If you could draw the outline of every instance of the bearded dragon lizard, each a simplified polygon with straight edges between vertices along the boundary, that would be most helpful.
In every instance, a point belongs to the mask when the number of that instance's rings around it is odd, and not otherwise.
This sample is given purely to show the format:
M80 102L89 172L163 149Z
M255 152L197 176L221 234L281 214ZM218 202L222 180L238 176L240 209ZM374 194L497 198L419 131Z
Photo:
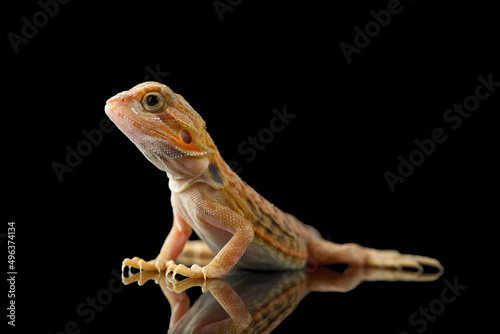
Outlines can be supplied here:
M164 85L156 82L144 82L127 91L118 94L107 101L105 108L106 114L155 166L168 174L173 212L173 225L156 259L148 261L139 258L125 259L122 265L147 270L158 270L193 278L217 278L223 276L234 267L262 270L284 270L304 268L308 262L320 265L343 263L355 266L396 267L412 267L422 271L422 264L442 269L441 264L435 259L423 256L405 255L393 250L380 250L363 247L354 243L338 244L323 239L314 228L301 222L295 217L280 210L260 195L248 185L226 164L206 129L205 122L183 97ZM190 267L174 262L182 252L193 252L193 248L200 247L200 242L188 241L193 229L204 243L201 248L213 253L211 261L205 267L195 264Z

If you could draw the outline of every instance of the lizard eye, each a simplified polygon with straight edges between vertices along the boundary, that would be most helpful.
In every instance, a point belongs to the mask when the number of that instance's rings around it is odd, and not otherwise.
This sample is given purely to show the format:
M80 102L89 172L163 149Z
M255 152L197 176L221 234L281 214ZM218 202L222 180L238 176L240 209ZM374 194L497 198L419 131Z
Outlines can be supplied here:
M180 136L184 143L189 144L191 143L192 139L190 134L187 130L183 129L180 134Z
M145 110L152 113L158 113L162 111L163 111L165 104L165 98L160 92L154 91L150 91L152 92L148 92L143 96L141 104L144 109Z

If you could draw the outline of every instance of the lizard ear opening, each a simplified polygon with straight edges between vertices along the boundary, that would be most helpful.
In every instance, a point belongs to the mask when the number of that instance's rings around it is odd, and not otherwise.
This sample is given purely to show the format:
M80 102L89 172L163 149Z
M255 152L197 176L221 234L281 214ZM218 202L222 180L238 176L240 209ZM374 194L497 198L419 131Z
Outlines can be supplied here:
M190 134L187 130L183 129L180 134L181 139L182 139L185 144L190 144L192 140L192 138Z

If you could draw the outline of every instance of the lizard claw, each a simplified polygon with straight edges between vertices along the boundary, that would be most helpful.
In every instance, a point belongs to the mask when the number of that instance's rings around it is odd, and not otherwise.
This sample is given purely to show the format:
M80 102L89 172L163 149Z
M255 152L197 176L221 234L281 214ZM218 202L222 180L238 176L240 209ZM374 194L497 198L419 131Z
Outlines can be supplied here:
M155 266L159 273L160 272L165 271L173 264L175 264L173 260L156 260L155 262Z
M140 270L141 272L145 270L148 271L156 271L160 272L166 270L167 268L173 261L157 260L146 261L138 257L131 258L133 259L126 258L122 263L122 272L126 266L136 268Z
M422 274L424 271L423 265L430 266L434 267L442 271L442 267L440 263L436 260L428 257L411 255L402 254L396 251L387 251L371 250L371 254L368 258L367 265L382 268L393 268L397 270L402 270L405 268L411 268L416 269L418 274Z
M206 267L202 267L196 264L194 264L191 266L191 270L194 270L196 272L201 272L203 275L204 280L208 279L207 278Z
M171 276L173 284L175 284L175 273L174 271L177 265L172 261L172 263L167 267L166 274L172 273L172 276Z
M167 272L172 272L172 278L175 283L175 277L178 273L179 274L188 278L202 278L207 279L206 272L204 269L205 268L195 264L191 266L191 268L186 267L184 264L177 264L173 263L168 267Z

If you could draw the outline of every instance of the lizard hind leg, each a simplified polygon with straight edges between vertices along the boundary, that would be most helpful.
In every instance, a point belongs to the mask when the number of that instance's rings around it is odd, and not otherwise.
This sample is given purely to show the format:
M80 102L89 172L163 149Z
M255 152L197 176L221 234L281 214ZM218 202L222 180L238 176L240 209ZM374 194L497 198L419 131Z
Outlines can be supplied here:
M201 240L191 240L186 242L182 252L178 257L176 261L177 261L186 265L199 264L197 265L203 266L207 265L214 258L214 254L207 245Z
M414 255L402 254L395 250L381 250L364 247L354 243L340 244L336 244L332 242L324 240L316 240L308 245L309 259L319 265L325 265L343 263L355 266L360 266L384 268L403 269L411 268L423 273L423 265L433 267L437 269L441 272L443 268L438 260L429 257Z

